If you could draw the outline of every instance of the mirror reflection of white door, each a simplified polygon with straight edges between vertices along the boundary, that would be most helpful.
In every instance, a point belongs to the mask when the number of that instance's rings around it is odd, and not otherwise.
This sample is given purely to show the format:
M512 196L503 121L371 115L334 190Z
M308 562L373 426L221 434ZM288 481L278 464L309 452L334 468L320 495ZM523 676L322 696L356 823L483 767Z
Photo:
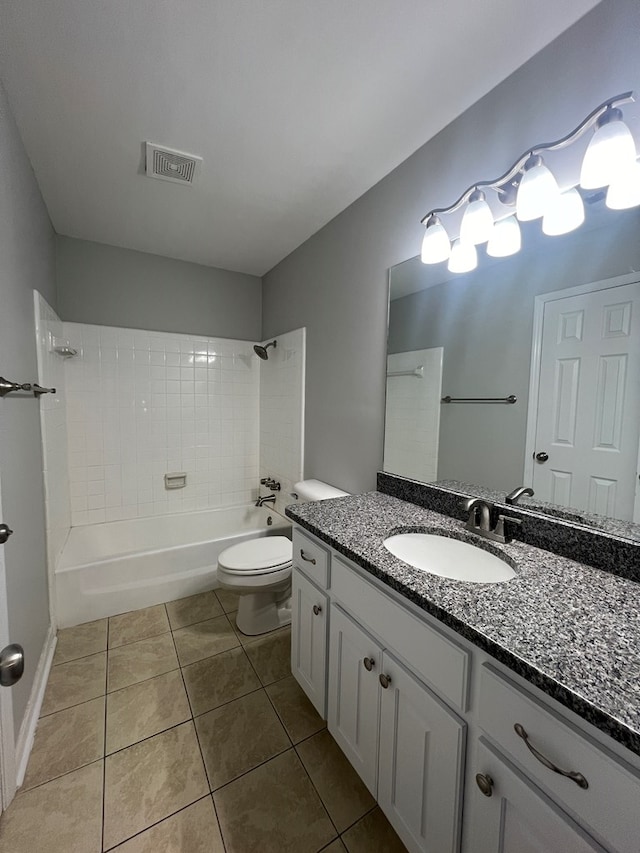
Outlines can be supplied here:
M610 281L605 288L576 293L584 288L571 289L575 295L547 294L540 297L537 337L534 332L534 360L539 365L537 395L531 394L530 410L537 414L534 430L529 430L527 454L531 481L537 499L625 520L633 520L638 486L638 461L640 430L640 282L626 283L612 286Z

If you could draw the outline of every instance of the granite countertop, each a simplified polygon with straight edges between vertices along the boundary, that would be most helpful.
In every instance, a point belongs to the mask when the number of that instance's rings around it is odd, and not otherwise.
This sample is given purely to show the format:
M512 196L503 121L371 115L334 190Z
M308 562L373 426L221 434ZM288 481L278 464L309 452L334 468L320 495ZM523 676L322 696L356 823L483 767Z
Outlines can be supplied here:
M506 545L489 542L465 530L464 523L379 492L287 506L286 515L386 584L640 756L640 584L516 541ZM419 528L463 539L494 553L501 551L518 573L509 583L479 584L446 579L417 570L392 555L382 544L387 535Z

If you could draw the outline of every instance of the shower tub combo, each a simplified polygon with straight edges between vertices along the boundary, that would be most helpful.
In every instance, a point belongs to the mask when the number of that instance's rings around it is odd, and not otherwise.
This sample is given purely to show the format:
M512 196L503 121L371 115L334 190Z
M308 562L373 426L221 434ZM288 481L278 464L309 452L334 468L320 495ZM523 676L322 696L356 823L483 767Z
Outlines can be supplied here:
M192 595L216 587L218 555L231 545L260 536L290 535L291 524L271 509L240 506L222 509L135 519L72 527L55 569L56 606L59 627L67 627Z

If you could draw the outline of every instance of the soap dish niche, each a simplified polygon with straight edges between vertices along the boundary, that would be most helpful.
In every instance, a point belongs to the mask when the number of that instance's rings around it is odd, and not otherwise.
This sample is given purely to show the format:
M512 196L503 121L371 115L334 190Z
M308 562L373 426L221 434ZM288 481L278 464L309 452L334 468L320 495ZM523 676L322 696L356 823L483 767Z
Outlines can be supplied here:
M69 340L54 336L50 336L50 342L49 351L59 355L64 358L71 358L78 355L78 350L70 345Z

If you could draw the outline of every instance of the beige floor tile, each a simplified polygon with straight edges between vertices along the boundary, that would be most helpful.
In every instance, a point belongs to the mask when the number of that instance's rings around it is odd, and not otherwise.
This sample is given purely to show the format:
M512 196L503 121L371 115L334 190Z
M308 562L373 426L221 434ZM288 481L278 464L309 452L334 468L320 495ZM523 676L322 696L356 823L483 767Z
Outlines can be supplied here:
M223 614L223 610L213 590L167 603L166 607L172 631L174 630L219 616Z
M211 797L207 797L197 802L126 842L117 848L117 853L224 853L224 848Z
M162 604L110 617L109 622L109 633L108 640L109 648L114 648L123 645L159 635L168 632L170 628L165 606Z
M38 726L23 785L25 790L91 763L103 757L104 737L104 715L105 697L100 698L60 711L40 719Z
M259 690L196 718L195 723L212 791L290 747L290 742L264 691Z
M261 685L243 649L237 647L197 662L184 668L183 673L194 716L199 715L258 689Z
M51 669L41 710L42 717L62 709L73 706L103 695L106 690L106 652L101 652L97 654L81 658L56 666Z
M368 814L342 835L342 839L349 853L407 853L406 847L404 846L380 809L376 808Z
M339 833L344 831L375 806L375 801L329 732L324 730L296 746L297 752Z
M106 730L106 752L112 753L190 719L191 713L180 670L175 670L112 693L107 696Z
M107 680L107 691L113 691L178 668L178 662L171 633L161 635L112 649L108 651Z
M100 761L72 772L33 790L19 793L0 820L0 850L4 853L98 853L101 849L103 763Z
M337 839L326 847L322 848L321 853L346 853L346 849L344 845L340 839Z
M72 628L61 629L58 633L57 644L53 661L54 665L103 651L107 649L107 637L108 619L103 619L83 624Z
M173 633L181 667L197 661L238 646L239 642L226 616L222 616L202 622L178 630Z
M281 680L267 686L266 690L291 740L296 743L324 729L326 725L292 675Z
M247 853L254 850L263 853L315 853L335 837L335 831L320 800L294 750L289 750L214 793L214 799L226 847L228 853Z
M129 838L204 796L209 790L192 721L188 722L107 757L105 771L104 834L104 847L107 849Z
M285 630L266 635L246 645L245 650L251 661L262 683L266 685L291 675L291 636L290 627Z
M219 588L214 591L215 592L215 593L225 613L232 613L237 610L240 596L236 593Z

